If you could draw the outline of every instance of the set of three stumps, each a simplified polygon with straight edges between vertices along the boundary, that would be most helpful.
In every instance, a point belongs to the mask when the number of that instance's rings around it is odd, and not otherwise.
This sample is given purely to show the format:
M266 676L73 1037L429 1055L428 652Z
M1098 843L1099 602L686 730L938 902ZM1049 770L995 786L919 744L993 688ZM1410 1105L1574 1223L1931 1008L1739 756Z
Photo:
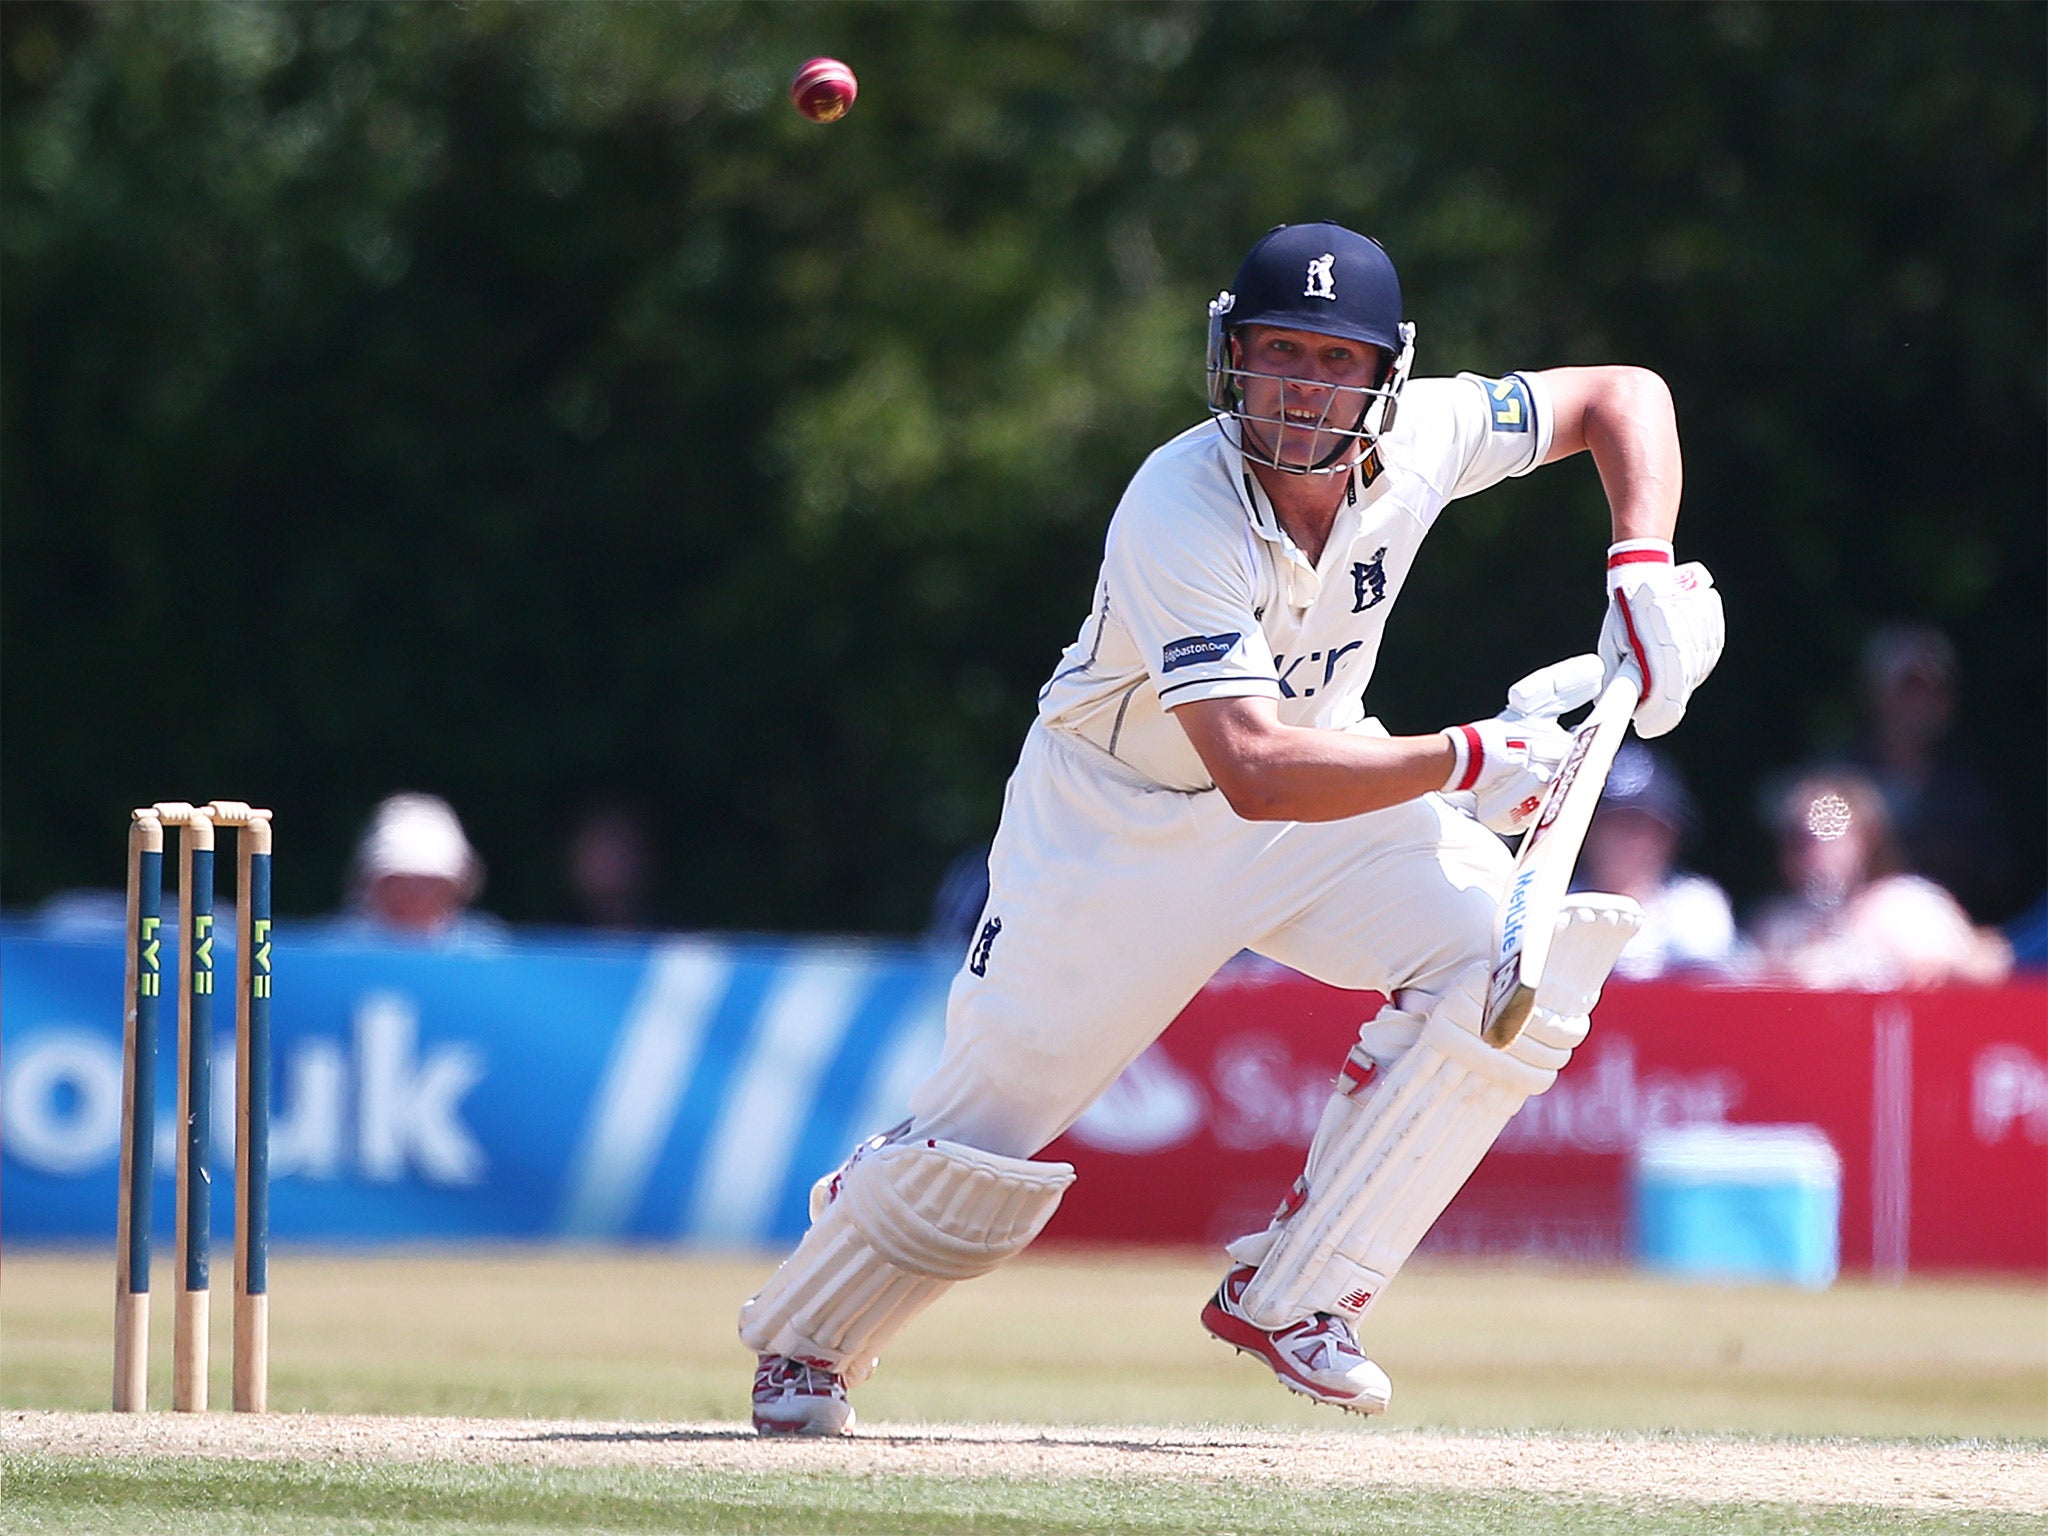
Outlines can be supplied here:
M165 828L178 831L176 1243L172 1407L198 1413L207 1407L210 1307L214 869L217 829L234 832L238 857L235 1034L235 1234L232 1398L235 1411L265 1412L268 1380L268 1167L271 1058L271 812L219 799L202 806L164 801L132 812L128 839L124 1067L117 1207L113 1409L138 1412L147 1407L151 1212L154 1175L158 1010L165 970L162 918Z

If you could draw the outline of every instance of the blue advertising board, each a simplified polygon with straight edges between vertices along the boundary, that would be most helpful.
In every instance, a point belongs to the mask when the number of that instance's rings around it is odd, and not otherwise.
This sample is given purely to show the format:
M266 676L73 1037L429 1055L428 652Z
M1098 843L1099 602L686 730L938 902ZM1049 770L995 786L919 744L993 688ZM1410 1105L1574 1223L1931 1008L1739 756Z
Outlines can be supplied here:
M951 967L912 947L666 936L634 940L516 932L491 944L441 950L372 940L347 930L279 924L273 966L272 1232L281 1241L503 1240L676 1241L735 1247L786 1245L804 1229L810 1183L837 1164L856 1141L900 1119L908 1089L937 1059ZM120 1117L123 951L120 925L47 925L15 920L0 926L0 1240L113 1240ZM232 1013L215 1008L215 1228L225 1234L232 1215ZM154 1224L168 1235L173 1214L175 979L165 975Z

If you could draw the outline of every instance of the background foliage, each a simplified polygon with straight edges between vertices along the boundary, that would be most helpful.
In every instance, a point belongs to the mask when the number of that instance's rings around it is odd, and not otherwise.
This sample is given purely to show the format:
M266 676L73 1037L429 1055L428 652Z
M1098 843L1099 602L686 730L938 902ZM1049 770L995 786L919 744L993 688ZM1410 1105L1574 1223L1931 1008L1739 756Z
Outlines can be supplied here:
M1771 883L1755 784L1852 728L1855 654L1873 622L1926 617L1957 637L1967 670L1963 730L2006 791L2033 895L2043 880L2044 16L2038 4L1581 6L1268 4L9 4L0 9L0 278L4 278L4 897L118 880L122 811L148 799L233 794L278 808L286 909L331 906L352 835L372 802L397 786L449 794L493 868L487 904L513 918L564 918L559 818L594 795L637 796L658 809L661 920L726 928L915 930L947 858L987 832L1038 686L1083 615L1109 509L1144 451L1197 417L1203 303L1267 226L1327 215L1378 233L1400 261L1428 372L1621 360L1656 366L1676 391L1689 457L1683 551L1712 565L1729 601L1730 652L1672 746L1701 791L1709 832L1695 860L1745 896ZM1370 705L1400 731L1490 711L1513 675L1589 643L1599 617L1603 502L1583 460L1462 504L1441 527L1390 637ZM816 52L851 60L864 94L840 125L804 123L781 96L794 66Z

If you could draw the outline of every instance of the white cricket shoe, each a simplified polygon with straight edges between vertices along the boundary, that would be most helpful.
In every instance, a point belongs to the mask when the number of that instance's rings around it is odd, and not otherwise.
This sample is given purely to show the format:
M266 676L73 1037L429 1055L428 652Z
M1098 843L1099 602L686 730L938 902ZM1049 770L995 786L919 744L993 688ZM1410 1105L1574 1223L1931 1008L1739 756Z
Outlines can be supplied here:
M1233 1267L1201 1313L1202 1325L1215 1337L1265 1362L1289 1390L1355 1413L1374 1415L1387 1410L1392 1386L1386 1373L1366 1356L1347 1320L1323 1311L1303 1321L1275 1330L1263 1330L1237 1310L1240 1297L1256 1271L1251 1265Z
M834 1436L850 1434L856 1418L842 1376L824 1362L772 1354L760 1354L752 1392L754 1428L762 1435Z

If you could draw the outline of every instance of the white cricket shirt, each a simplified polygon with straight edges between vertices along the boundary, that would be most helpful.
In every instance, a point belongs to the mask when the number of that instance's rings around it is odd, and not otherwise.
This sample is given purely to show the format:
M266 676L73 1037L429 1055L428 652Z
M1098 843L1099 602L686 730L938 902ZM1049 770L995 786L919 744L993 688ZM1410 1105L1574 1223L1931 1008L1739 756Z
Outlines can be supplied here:
M1238 696L1272 696L1287 724L1341 730L1359 724L1386 621L1425 536L1445 504L1536 468L1549 448L1552 418L1540 379L1517 373L1495 380L1462 373L1455 378L1410 380L1401 394L1394 430L1380 440L1382 470L1368 485L1356 469L1318 566L1312 564L1284 531L1236 445L1236 423L1217 417L1158 447L1133 476L1112 518L1091 613L1040 695L1040 718L1047 727L1082 738L1160 788L1205 791L1214 783L1170 709L1193 700Z

